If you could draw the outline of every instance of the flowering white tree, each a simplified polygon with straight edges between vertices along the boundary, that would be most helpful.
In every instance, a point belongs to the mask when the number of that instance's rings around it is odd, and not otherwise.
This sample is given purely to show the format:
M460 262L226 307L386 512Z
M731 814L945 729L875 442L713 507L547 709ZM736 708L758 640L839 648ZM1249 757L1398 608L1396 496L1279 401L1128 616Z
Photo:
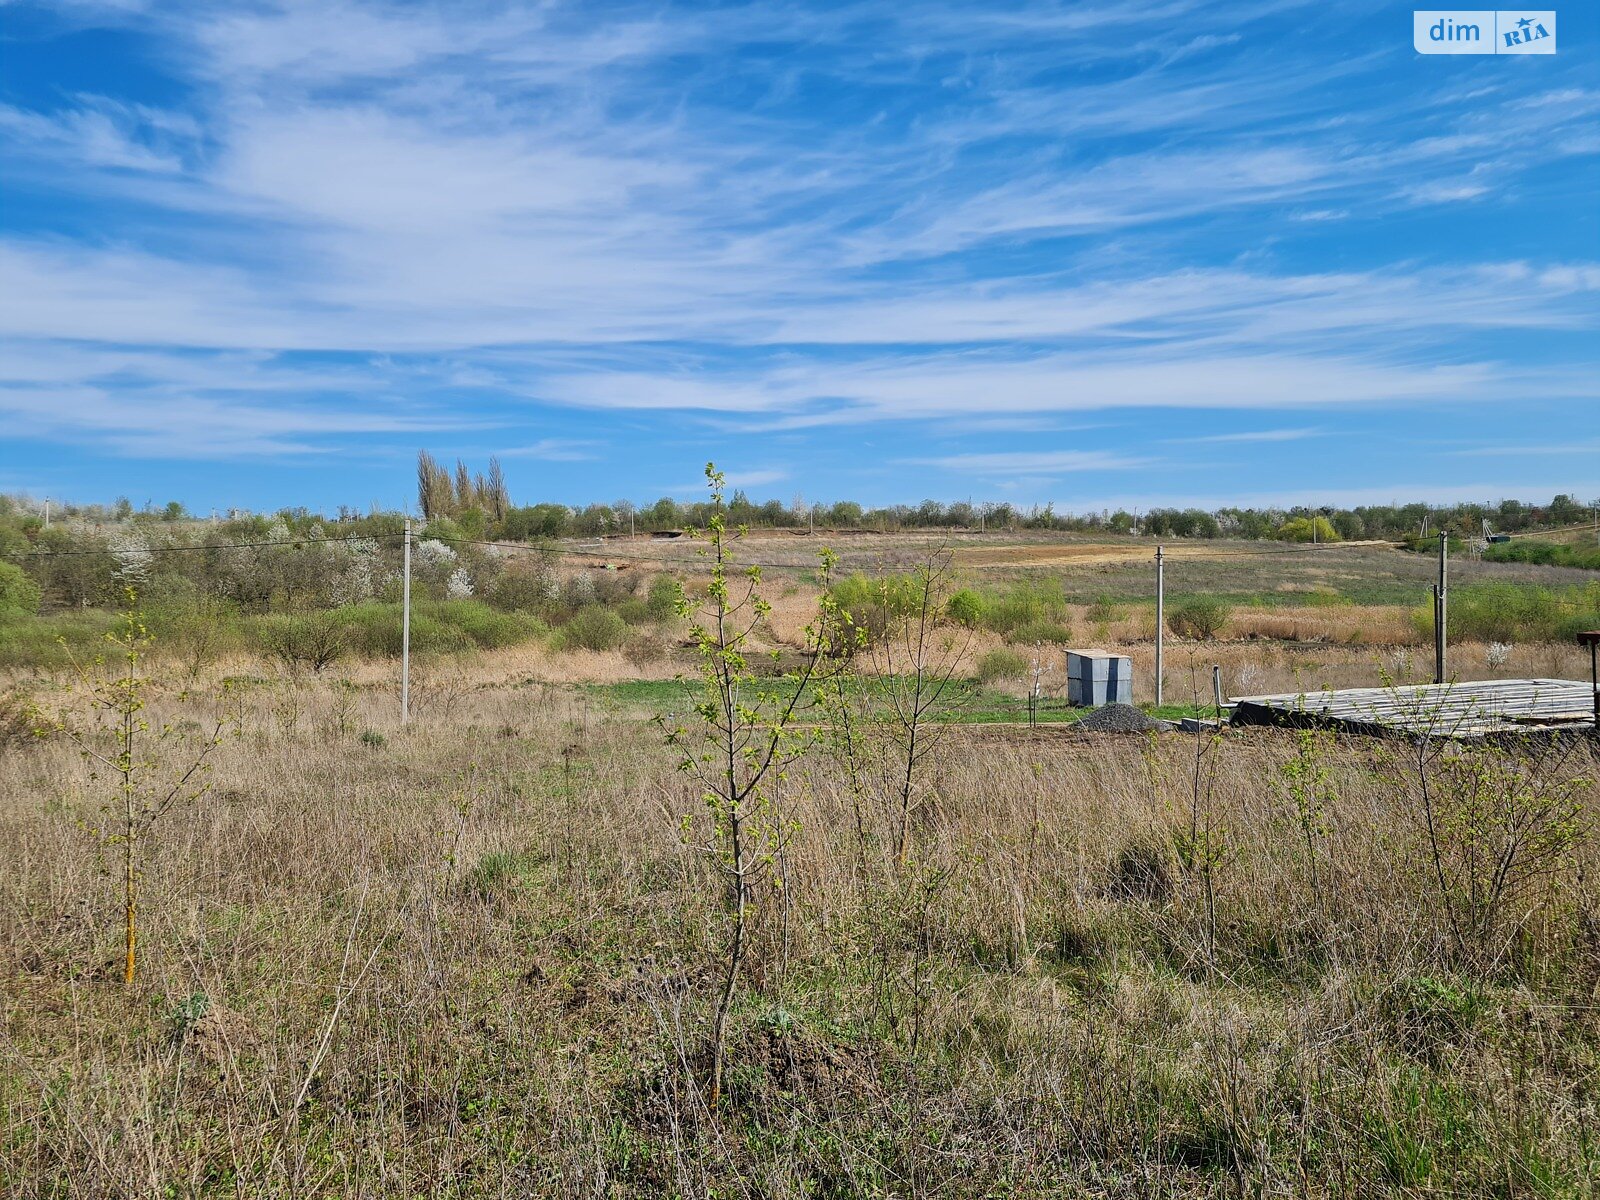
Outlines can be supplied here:
M335 602L342 605L358 603L370 599L377 591L381 570L378 543L372 539L362 539L337 545L333 573L332 594Z
M453 567L457 560L456 552L445 542L434 539L424 539L417 542L414 553L414 565L417 569L425 571L440 571Z
M142 533L136 530L127 530L114 535L110 543L110 552L116 563L114 573L119 583L126 587L139 588L146 582L154 562L154 557Z

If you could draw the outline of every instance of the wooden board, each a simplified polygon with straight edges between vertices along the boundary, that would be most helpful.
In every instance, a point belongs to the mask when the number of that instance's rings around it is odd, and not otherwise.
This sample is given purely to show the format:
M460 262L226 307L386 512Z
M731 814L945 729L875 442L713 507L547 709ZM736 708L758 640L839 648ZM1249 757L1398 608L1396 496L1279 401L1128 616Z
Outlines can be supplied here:
M1241 724L1332 727L1354 732L1469 738L1531 730L1578 729L1593 725L1593 692L1587 682L1553 679L1516 679L1435 685L1413 685L1235 698L1231 722Z

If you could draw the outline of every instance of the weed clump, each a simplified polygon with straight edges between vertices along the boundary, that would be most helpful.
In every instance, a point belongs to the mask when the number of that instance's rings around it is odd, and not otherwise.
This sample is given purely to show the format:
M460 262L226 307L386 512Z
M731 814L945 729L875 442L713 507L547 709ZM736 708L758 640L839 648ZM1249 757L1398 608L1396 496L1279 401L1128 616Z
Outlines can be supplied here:
M21 689L12 688L0 692L0 752L25 746L36 740L38 719L32 702Z
M1227 627L1232 615L1232 607L1220 598L1203 596L1181 598L1169 607L1166 618L1169 629L1179 636L1203 640L1213 640Z
M1113 598L1102 593L1088 606L1087 613L1088 619L1098 625L1106 625L1118 619L1121 613L1121 606L1117 604Z
M1066 645L1072 641L1072 630L1066 625L1050 619L1038 619L1027 623L1013 630L1008 636L1008 640L1016 644L1025 645Z
M1018 651L1006 648L999 648L986 653L979 661L975 677L982 683L993 683L1005 679L1019 678L1028 670L1028 659Z
M559 631L560 644L563 648L602 651L615 649L623 645L629 637L629 628L623 617L616 612L598 605L590 605L578 611Z
M1141 839L1123 847L1111 865L1109 893L1118 898L1160 904L1166 903L1172 898L1174 886L1169 856L1163 847L1153 840Z

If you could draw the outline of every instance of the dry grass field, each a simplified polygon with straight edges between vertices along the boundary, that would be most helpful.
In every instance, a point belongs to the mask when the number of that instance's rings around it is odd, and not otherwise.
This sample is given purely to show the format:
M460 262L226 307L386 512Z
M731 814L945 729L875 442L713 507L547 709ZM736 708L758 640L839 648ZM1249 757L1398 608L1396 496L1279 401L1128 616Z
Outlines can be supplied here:
M1405 746L1241 731L1213 739L938 731L919 767L909 852L894 852L895 799L876 766L854 778L825 744L803 753L772 792L764 868L752 887L748 966L729 1023L727 1093L712 1113L699 1086L728 928L728 888L706 853L707 810L652 726L536 677L552 664L510 653L423 674L413 723L399 727L391 676L256 678L216 700L209 677L186 698L172 679L153 685L147 715L180 731L151 773L181 762L183 734L230 722L204 795L169 812L142 845L141 972L124 988L116 852L92 835L112 794L66 738L14 737L0 754L0 974L0 1173L6 1196L531 1196L683 1197L1385 1195L1588 1196L1600 1178L1600 860L1590 833L1599 802L1593 748L1414 753ZM74 705L70 692L44 688L43 703Z
M838 555L840 571L879 574L911 568L934 552L949 551L956 572L974 580L1058 578L1071 599L1087 604L1104 595L1121 602L1151 601L1156 591L1153 538L1087 539L1052 533L902 532L890 534L832 530L811 535L801 531L758 529L747 532L741 557L788 578L811 579L824 546ZM1316 547L1221 539L1166 542L1168 596L1191 594L1221 595L1280 606L1301 606L1336 594L1358 604L1415 606L1426 602L1436 571L1436 559L1382 542L1351 542ZM626 570L698 570L703 561L704 542L690 538L656 539L641 535L572 543L590 566L607 562ZM1459 554L1451 563L1452 583L1508 582L1555 588L1585 586L1593 572L1562 567L1488 562Z
M729 808L708 799L667 734L692 712L696 654L683 622L638 623L610 650L539 636L495 650L421 655L414 664L411 723L400 724L394 660L346 655L322 671L234 646L202 666L190 647L155 645L135 690L40 663L0 679L0 978L0 1191L15 1197L567 1197L1591 1196L1600 1182L1600 786L1592 741L1498 747L1389 743L1290 732L1118 735L1006 724L1035 667L1045 699L1060 701L1066 645L1018 634L1019 627L1132 656L1139 702L1154 696L1150 548L1023 538L862 538L843 547L839 578L945 561L932 652L981 713L940 701L914 731L903 722L905 660L858 654L855 699L801 710L776 769L741 812L744 875L728 874ZM1232 600L1218 635L1166 640L1166 702L1205 708L1215 665L1230 696L1425 680L1433 667L1413 615L1432 563L1377 545L1312 553L1192 545L1168 560L1169 601L1204 592ZM793 670L819 617L814 543L792 534L751 539L740 555L770 565L751 647ZM1587 664L1574 643L1453 644L1454 677L1580 676ZM695 545L636 542L608 569L648 580L669 565L704 599L704 561ZM1463 562L1457 577L1566 586L1580 571ZM944 605L961 587L998 613L1029 604L1021 625L954 624ZM137 972L126 982L129 872L136 884ZM577 555L560 587L602 562Z

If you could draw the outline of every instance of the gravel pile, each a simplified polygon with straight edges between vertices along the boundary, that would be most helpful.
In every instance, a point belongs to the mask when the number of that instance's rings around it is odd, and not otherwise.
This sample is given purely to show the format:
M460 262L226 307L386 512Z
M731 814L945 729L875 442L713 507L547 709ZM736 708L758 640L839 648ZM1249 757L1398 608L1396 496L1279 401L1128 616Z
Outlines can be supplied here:
M1074 727L1078 730L1086 732L1143 732L1172 730L1175 726L1170 722L1151 718L1137 708L1127 704L1113 703L1095 709L1076 723Z

